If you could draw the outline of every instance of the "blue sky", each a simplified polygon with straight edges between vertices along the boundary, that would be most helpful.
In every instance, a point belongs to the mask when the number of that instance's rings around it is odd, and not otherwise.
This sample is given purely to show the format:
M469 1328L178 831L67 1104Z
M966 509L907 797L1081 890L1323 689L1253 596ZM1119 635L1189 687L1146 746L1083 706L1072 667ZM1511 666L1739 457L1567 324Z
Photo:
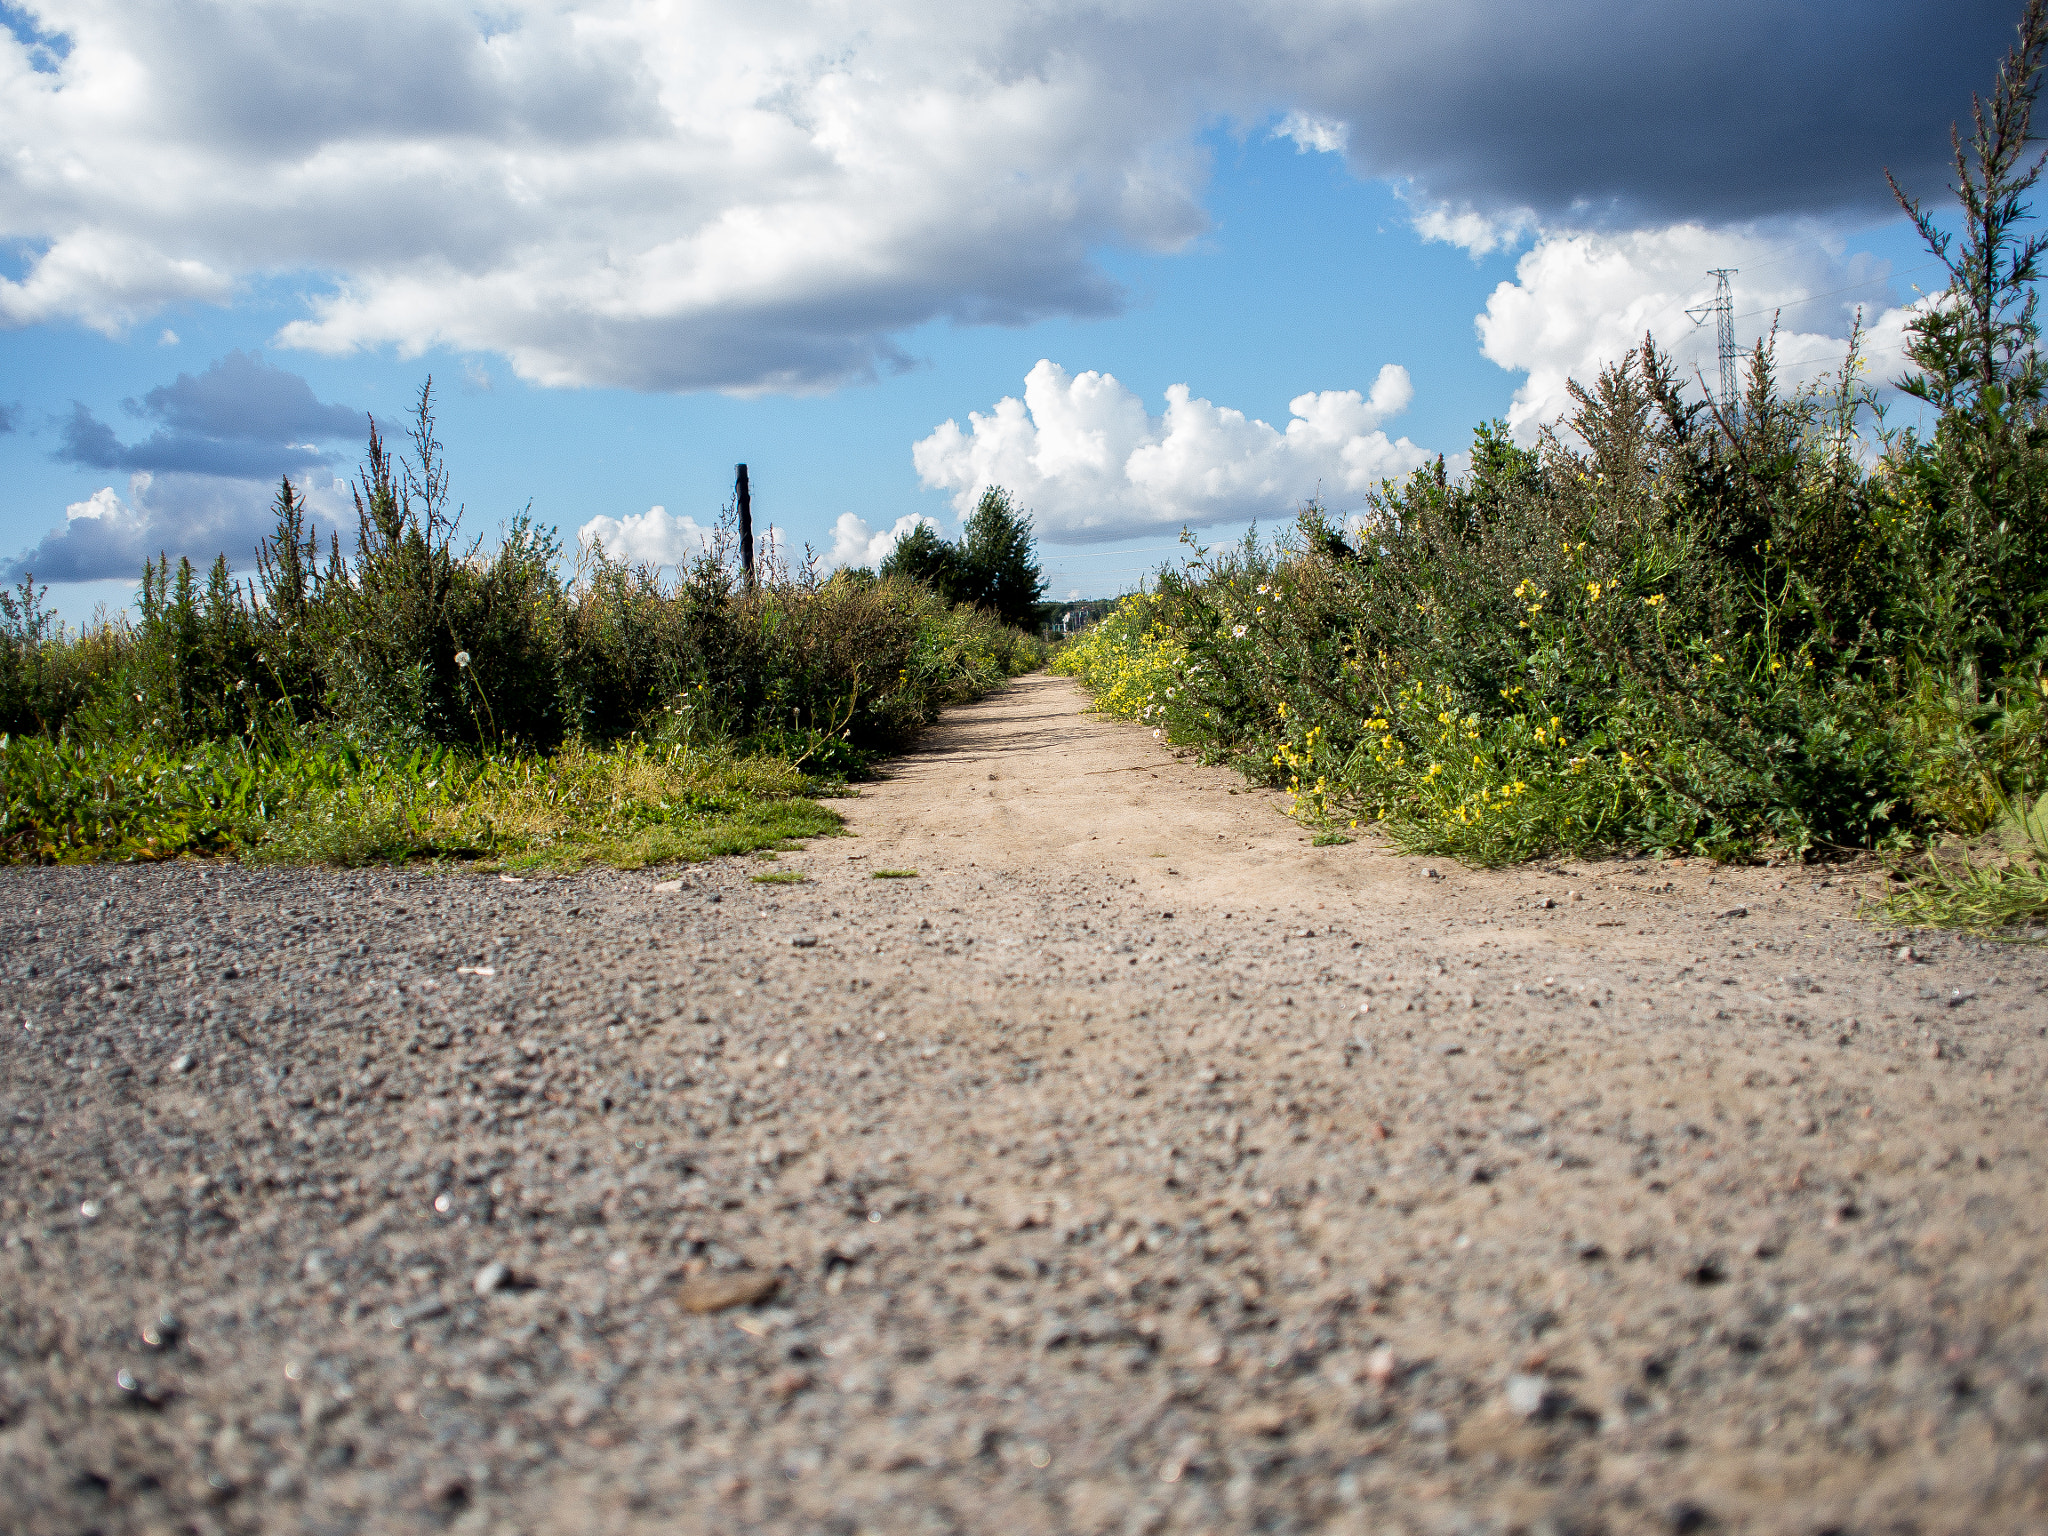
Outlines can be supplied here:
M1387 95L1383 59L1297 88L1245 70L1224 51L1160 63L1141 90L1115 87L1119 27L1102 22L1099 59L1047 64L1024 27L954 41L984 61L963 85L920 12L902 38L861 33L868 70L848 87L807 55L777 87L822 93L770 125L792 139L761 160L787 193L765 199L692 151L644 178L591 188L575 157L592 134L669 147L702 130L660 96L593 128L575 93L616 101L604 79L775 73L743 26L681 60L605 7L550 7L524 28L606 22L580 59L486 57L472 122L417 121L417 108L352 98L367 63L332 61L307 85L304 143L281 146L207 97L93 108L94 68L166 42L160 11L7 6L12 68L0 81L18 131L91 174L0 187L8 243L0 257L1 559L35 568L68 618L125 601L139 551L245 559L276 472L289 469L330 517L361 447L342 425L365 410L392 424L431 370L456 494L482 534L528 504L572 546L585 528L642 559L676 559L728 495L733 462L750 463L758 513L832 559L869 559L912 514L951 530L979 485L1001 478L1038 514L1054 595L1114 593L1169 556L1180 523L1228 538L1251 516L1278 523L1311 493L1351 511L1380 477L1463 447L1475 422L1507 416L1526 440L1559 414L1563 386L1650 329L1709 372L1711 339L1683 314L1710 292L1707 266L1735 265L1739 334L1748 342L1782 306L1783 356L1802 377L1832 365L1855 305L1863 306L1881 376L1895 371L1905 305L1939 277L1883 193L1883 163L1938 194L1937 163L1899 137L1962 112L2011 27L2002 7L1973 7L1950 59L1905 58L1933 8L1882 8L1857 69L1914 76L1926 99L1859 138L1839 125L1846 97L1804 104L1796 61L1758 87L1772 104L1751 143L1728 141L1721 161L1674 165L1520 112L1430 140L1417 123L1458 106ZM124 145L184 137L171 179L210 159L202 204L239 174L247 187L205 218L116 166ZM572 99L557 121L494 117L490 91L537 69ZM1538 99L1555 72L1483 49L1458 69L1498 75L1488 100ZM219 61L222 27L246 53L246 19L192 5L168 41ZM991 49L1037 60L1037 87L990 129ZM396 146L443 158L435 179L355 172ZM493 41L453 10L421 47L475 51ZM1433 60L1467 34L1434 34L1421 7L1399 45ZM270 45L304 58L301 8L278 3ZM541 196L463 195L480 166ZM1783 30L1781 11L1735 7L1729 26ZM1558 28L1600 26L1601 6L1553 6ZM1523 141L1557 136L1548 159Z

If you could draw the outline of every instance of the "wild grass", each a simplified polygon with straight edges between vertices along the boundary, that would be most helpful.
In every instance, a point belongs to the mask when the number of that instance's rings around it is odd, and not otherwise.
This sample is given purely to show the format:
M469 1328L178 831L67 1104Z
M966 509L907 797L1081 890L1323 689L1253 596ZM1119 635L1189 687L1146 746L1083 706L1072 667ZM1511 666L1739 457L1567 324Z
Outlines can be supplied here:
M374 430L357 488L354 553L329 532L326 557L297 490L282 483L254 582L233 580L224 555L208 573L163 558L147 569L136 614L73 633L54 623L32 581L0 597L0 733L5 772L0 859L41 862L205 855L342 864L453 857L505 868L626 867L788 847L841 825L817 800L881 755L903 749L946 705L976 697L1043 662L1045 646L984 610L950 603L917 581L766 566L750 578L736 568L729 528L675 577L591 552L566 580L551 534L516 518L493 547L460 539L427 388L419 398L407 454L392 454Z
M871 878L878 879L912 879L919 878L919 872L914 869L878 869L871 872Z
M1990 836L1980 840L1978 848L1928 848L1913 860L1895 859L1892 873L1905 883L1880 905L1884 919L1899 927L1957 927L1973 929L1994 937L2038 943L2048 941L2048 801L2036 800L2031 805L2022 797L2009 804Z
M275 750L239 742L203 743L176 753L135 745L16 737L4 739L5 797L0 803L0 855L13 862L81 862L109 858L150 860L187 855L239 857L254 862L317 862L349 866L422 860L463 860L485 869L568 871L595 863L628 868L795 846L800 839L838 832L841 818L814 799L818 786L784 761L629 743L602 749L570 748L546 758L433 747L388 760L331 741Z

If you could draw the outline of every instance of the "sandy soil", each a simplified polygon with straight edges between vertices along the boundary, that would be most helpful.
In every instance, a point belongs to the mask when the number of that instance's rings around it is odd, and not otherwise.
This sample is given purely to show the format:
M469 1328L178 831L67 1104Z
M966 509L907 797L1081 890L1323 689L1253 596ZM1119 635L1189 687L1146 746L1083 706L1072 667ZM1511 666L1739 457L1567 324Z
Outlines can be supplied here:
M1146 731L1086 716L1069 683L1036 677L948 719L921 752L844 806L852 833L778 860L522 883L464 874L171 868L0 871L0 951L7 972L0 1175L0 1527L9 1531L944 1532L2018 1532L2048 1529L2048 1381L2043 1174L2048 968L2041 953L1875 930L1855 919L1851 885L1824 872L1627 861L1479 873L1358 844L1314 849L1268 795L1164 752Z

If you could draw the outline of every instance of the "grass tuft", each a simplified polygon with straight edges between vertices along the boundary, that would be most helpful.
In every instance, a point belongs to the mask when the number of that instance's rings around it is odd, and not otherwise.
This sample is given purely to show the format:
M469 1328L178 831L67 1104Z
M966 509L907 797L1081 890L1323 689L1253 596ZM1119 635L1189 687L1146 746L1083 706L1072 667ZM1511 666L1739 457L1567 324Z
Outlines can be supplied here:
M2048 921L2048 800L2035 800L2030 807L2023 797L2007 806L1987 849L1946 854L1931 847L1914 863L1894 862L1893 874L1908 883L1880 904L1885 921L1904 927L1924 926L1974 929L1991 937L2024 942L2043 942Z
M792 884L804 883L808 877L802 871L778 871L751 876L753 883Z
M871 878L878 879L910 879L919 877L919 872L914 869L878 869L871 872Z

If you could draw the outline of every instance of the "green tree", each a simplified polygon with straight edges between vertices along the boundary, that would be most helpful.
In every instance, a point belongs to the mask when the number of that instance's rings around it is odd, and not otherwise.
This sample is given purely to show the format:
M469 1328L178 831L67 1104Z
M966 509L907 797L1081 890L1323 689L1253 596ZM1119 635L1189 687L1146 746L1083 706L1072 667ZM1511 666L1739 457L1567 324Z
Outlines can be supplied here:
M1038 605L1047 585L1037 558L1031 517L1019 511L1003 487L992 486L985 490L963 531L959 554L969 583L966 600L995 614L1003 621L1028 630L1036 627Z
M1952 126L1952 144L1956 181L1951 187L1964 215L1962 246L1886 172L1891 190L1951 279L1947 292L1909 327L1908 356L1918 371L1899 381L1900 389L1933 405L1944 416L1974 417L1973 426L1991 427L2008 412L2039 405L2044 391L2038 356L2035 286L2048 235L2021 236L2019 226L2031 216L2029 194L2041 175L2048 152L2032 154L2031 117L2048 48L2048 0L2029 0L2016 44L2001 63L1989 104L1973 96L1974 131L1967 145Z
M1931 444L1908 440L1899 460L1905 482L1900 547L1924 568L1910 588L1921 596L1913 623L1933 639L1935 655L1967 672L1964 691L1976 693L1975 677L2040 666L2048 603L2048 424L2043 407L2048 384L2040 363L2036 289L2048 236L2021 232L2048 153L2037 153L2030 123L2048 50L2048 0L2029 0L1988 102L1973 98L1973 133L1967 141L1952 128L1956 195L1963 217L1960 243L1892 180L1892 190L1949 276L1948 289L1911 324L1907 355L1915 370L1897 382L1903 391L1926 402L1940 414Z
M930 523L920 523L900 539L880 564L879 573L883 578L904 577L928 586L950 604L972 600L972 584L959 548L947 540Z

